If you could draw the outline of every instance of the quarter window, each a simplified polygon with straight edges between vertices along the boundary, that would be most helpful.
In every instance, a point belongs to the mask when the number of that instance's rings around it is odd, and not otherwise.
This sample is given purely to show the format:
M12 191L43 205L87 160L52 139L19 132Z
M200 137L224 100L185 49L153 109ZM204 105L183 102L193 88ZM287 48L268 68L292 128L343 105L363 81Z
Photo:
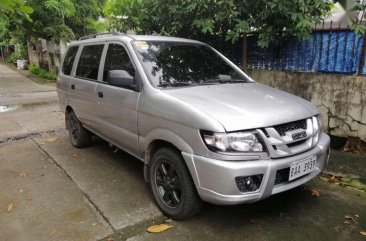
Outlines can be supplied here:
M70 47L67 52L66 56L65 56L62 68L62 73L66 75L70 75L73 65L74 61L78 48L78 46L73 46L75 47Z
M109 44L104 66L103 77L103 81L107 82L107 78L109 70L124 70L128 72L131 76L135 76L135 70L133 65L125 49L122 45L118 44Z
M81 54L76 72L76 76L89 79L96 80L97 80L98 76L98 73L99 65L104 45L91 45L87 46L84 46Z

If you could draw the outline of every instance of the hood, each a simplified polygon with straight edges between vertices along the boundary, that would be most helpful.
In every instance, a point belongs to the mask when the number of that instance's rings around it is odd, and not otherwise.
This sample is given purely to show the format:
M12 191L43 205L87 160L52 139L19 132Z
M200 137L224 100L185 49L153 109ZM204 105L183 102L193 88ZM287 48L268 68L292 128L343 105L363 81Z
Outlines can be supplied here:
M256 83L240 83L235 84L229 84L209 85L181 88L162 90L167 94L172 96L211 116L221 123L227 131L234 131L272 126L306 118L318 114L317 108L309 102L303 99L288 93L263 85Z

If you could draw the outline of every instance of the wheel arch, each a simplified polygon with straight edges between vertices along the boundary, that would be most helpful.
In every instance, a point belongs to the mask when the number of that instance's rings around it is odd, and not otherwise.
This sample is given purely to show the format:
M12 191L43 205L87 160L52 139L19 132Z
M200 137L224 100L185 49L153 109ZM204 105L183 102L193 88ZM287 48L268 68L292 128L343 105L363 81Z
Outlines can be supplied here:
M145 137L142 142L142 148L144 155L144 175L145 181L149 181L149 171L150 161L154 153L159 149L164 147L168 147L173 149L180 153L185 163L188 167L190 166L183 157L181 153L184 152L193 154L193 150L189 144L182 138L175 133L171 131L162 129L155 129L154 131L150 132L150 134Z
M146 137L141 140L141 146L144 153L144 162L145 164L149 164L151 157L156 150L162 147L166 146L171 147L175 149L180 152L193 153L193 150L189 144L181 137L175 133L169 130L161 129L156 129L152 131L146 136Z

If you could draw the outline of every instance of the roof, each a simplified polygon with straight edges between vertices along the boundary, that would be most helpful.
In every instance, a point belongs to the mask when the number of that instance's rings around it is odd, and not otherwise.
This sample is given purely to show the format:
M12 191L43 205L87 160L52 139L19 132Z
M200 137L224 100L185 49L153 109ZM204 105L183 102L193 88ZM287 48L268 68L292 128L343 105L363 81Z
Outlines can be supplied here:
M347 12L338 2L334 4L334 8L329 16L326 17L323 21L318 23L314 25L314 30L347 30L351 29L350 25L349 18L353 19L353 21L356 21L361 24L366 24L366 21L364 17L366 12L362 11L357 11Z
M83 37L78 40L74 41L71 42L70 45L77 45L81 44L94 43L106 41L117 40L115 41L122 40L129 41L133 40L148 41L161 41L180 42L201 43L201 42L194 40L182 38L165 36L153 35L127 35L122 33L112 32L110 33L104 33L88 35Z
M184 38L174 37L165 36L153 35L127 35L130 37L135 40L148 41L167 41L188 42L192 42L201 43L198 41Z

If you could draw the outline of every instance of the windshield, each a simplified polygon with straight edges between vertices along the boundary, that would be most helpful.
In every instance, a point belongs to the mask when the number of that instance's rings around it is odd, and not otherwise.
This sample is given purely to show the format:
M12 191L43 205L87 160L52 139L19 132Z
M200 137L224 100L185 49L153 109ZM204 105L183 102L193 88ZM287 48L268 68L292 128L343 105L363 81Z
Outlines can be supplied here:
M165 87L172 86L176 87L197 85L228 83L240 83L249 81L242 73L234 68L209 47L203 44L180 42L156 41L134 41L133 44L140 60L150 80L154 86L161 87Z

